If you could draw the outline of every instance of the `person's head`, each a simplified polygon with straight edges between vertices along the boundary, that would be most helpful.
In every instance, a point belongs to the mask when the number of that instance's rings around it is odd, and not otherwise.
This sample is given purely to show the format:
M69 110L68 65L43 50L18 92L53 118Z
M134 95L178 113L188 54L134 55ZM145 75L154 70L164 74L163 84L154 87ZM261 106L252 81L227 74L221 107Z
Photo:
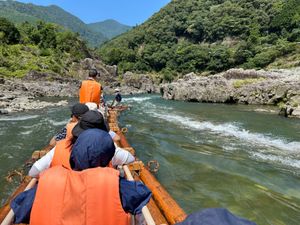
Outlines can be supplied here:
M89 111L89 109L85 104L78 103L74 105L73 105L71 109L72 115L71 114L72 119L78 121L82 116L84 114Z
M89 72L89 77L96 78L98 74L98 71L95 69L90 69Z
M70 158L70 164L73 170L80 171L91 168L100 167L106 167L109 163L113 157L115 153L115 146L112 139L108 133L102 130L98 129L88 129L81 133L73 146L72 151Z
M79 137L82 132L89 129L94 129L94 128L102 130L106 132L108 132L108 129L105 123L105 121L102 114L100 112L92 110L90 110L84 114L78 123L73 129L72 132L73 136L75 139Z

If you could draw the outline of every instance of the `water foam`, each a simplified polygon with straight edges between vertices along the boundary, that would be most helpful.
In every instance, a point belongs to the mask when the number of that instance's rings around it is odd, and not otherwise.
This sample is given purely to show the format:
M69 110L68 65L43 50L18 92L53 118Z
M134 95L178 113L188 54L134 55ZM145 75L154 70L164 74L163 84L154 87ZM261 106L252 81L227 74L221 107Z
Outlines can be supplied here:
M287 151L292 152L300 152L300 142L288 142L283 139L271 137L264 134L257 133L248 131L248 130L241 128L232 123L215 124L211 122L205 121L202 122L194 120L191 118L173 114L160 114L155 112L151 112L151 115L158 118L177 124L179 124L187 128L199 131L203 130L207 130L213 133L220 134L220 135L234 137L241 140L252 144L257 145L268 147L273 147Z
M300 160L291 158L292 157L285 156L287 157L283 156L273 155L265 154L257 152L253 152L252 155L253 158L260 160L266 161L277 162L282 164L291 166L292 167L300 169Z
M25 116L11 117L4 117L0 118L0 121L23 121L32 119L37 118L40 116L38 115L27 115L29 116Z
M153 99L153 97L131 97L127 98L128 97L122 99L123 102L138 102L138 103L146 101Z
M19 133L23 135L28 135L32 133L33 131L34 130L30 130L21 132Z
M56 121L51 119L47 119L47 120L51 125L56 126L62 126L67 124L69 120L69 119L61 121Z

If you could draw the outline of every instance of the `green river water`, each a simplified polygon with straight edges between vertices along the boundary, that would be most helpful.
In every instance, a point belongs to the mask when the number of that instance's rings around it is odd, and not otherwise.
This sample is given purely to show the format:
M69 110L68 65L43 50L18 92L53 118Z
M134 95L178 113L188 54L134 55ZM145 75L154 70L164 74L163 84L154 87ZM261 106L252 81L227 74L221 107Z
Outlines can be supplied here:
M125 96L124 103L132 106L131 110L123 113L120 118L120 125L128 128L128 140L136 150L137 156L145 162L154 159L159 161L160 167L157 178L184 209L188 213L210 207L225 207L237 215L250 219L260 225L274 224L279 225L283 224L296 225L300 224L300 120L294 119L287 119L266 111L276 109L271 107L235 105L208 104L167 101L156 95ZM2 205L18 181L8 185L4 179L9 171L20 168L23 163L30 157L33 150L39 149L46 145L55 132L65 125L70 114L69 107L45 109L28 113L20 113L9 116L0 116L0 199Z

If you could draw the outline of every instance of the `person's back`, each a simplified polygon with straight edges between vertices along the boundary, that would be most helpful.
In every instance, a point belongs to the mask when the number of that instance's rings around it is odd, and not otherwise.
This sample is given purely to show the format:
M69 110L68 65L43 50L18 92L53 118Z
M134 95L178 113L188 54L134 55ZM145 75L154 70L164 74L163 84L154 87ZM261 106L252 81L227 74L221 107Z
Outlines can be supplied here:
M101 84L95 80L96 77L98 73L97 70L93 69L89 71L89 78L86 80L82 81L81 86L79 92L79 102L82 103L93 102L97 104L98 107L100 104L101 95L102 89Z
M109 163L114 155L115 151L114 143L108 133L99 129L90 129L83 132L78 138L73 148L70 159L72 170L61 166L53 167L45 171L40 177L35 199L33 205L31 213L30 224L37 225L59 225L63 220L65 224L108 225L114 225L116 224L125 225L129 224L128 215L124 210L120 199L119 180L119 171L106 167Z
M66 224L79 225L83 224L90 225L129 225L129 217L122 208L119 191L119 172L111 168L102 168L98 167L78 172L61 167L55 167L46 171L40 179L35 200L32 209L30 223L32 225L58 225L62 221ZM51 212L49 215L49 209Z

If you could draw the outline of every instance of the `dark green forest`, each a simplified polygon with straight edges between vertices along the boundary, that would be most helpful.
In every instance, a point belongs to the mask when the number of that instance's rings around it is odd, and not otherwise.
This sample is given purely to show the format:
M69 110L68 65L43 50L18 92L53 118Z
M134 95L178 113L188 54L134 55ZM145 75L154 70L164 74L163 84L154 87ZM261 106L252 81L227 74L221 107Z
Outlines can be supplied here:
M300 0L181 0L174 0L154 15L145 23L101 46L99 52L106 63L118 65L121 72L127 71L152 72L158 72L163 74L166 80L172 80L175 74L182 74L190 72L200 72L211 73L223 71L232 67L253 68L263 68L277 61L283 64L287 64L279 60L284 57L299 64L300 56L299 46L300 38ZM293 63L289 66L298 66Z
M81 39L78 34L66 30L58 25L50 23L46 23L42 21L32 24L25 22L16 26L16 25L5 18L0 18L0 75L6 76L21 77L27 74L30 70L34 70L44 72L54 72L63 75L68 74L68 69L73 62L79 62L82 58L90 57L90 53L88 48L86 42Z
M40 6L32 4L27 4L15 1L10 0L8 1L0 1L0 16L6 18L15 23L20 24L26 21L31 23L35 23L41 20L46 22L58 24L63 27L72 31L78 33L92 46L96 46L108 40L105 35L100 32L95 31L89 28L85 23L75 16L67 12L59 7L54 5L48 6Z
M59 7L54 5L48 6L40 6L32 4L27 4L10 0L5 1L0 1L0 16L6 18L12 22L16 24L20 24L26 21L30 23L35 23L41 20L50 23L54 23L59 25L76 33L79 33L82 38L92 47L97 47L104 42L129 30L131 27L121 24L116 21L112 20L108 20L101 22L89 24L85 24L82 20Z

